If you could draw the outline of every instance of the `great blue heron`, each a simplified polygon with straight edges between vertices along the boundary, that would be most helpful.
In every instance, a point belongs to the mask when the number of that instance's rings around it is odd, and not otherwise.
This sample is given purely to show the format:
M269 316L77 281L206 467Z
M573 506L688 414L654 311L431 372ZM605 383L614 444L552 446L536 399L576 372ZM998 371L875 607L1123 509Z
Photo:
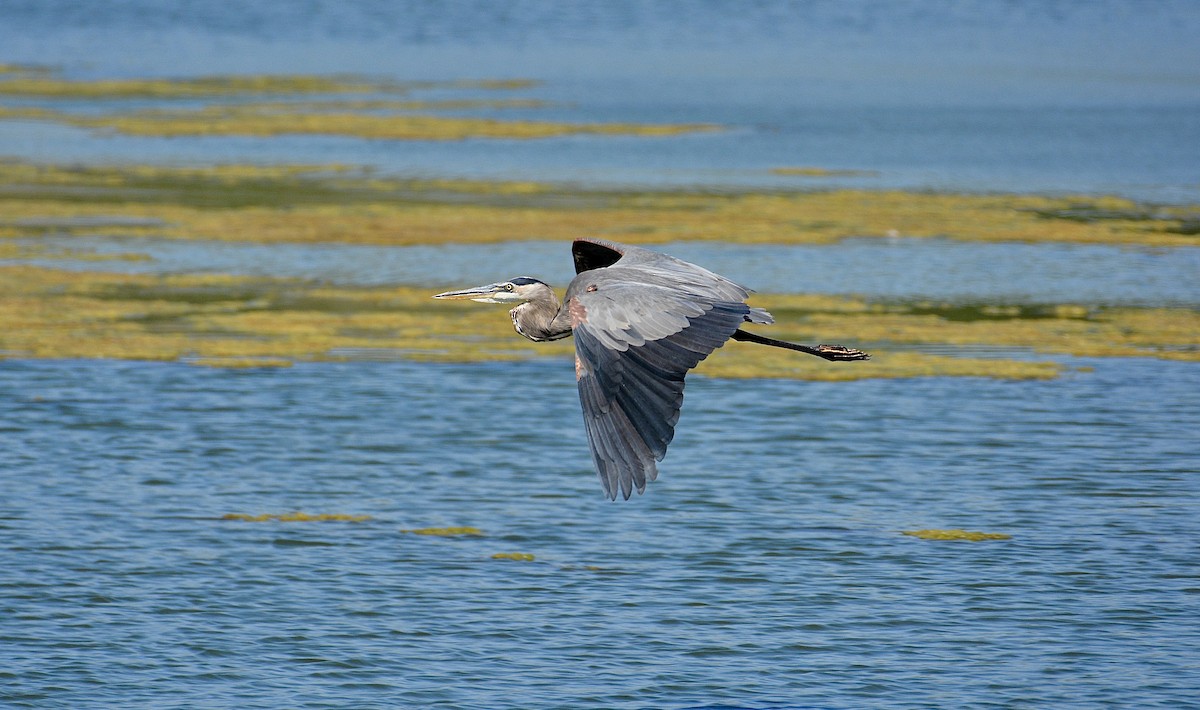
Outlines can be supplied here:
M438 294L434 298L517 305L510 312L516 332L537 343L575 335L575 371L589 444L600 480L609 499L615 500L619 491L627 501L634 487L640 494L657 475L656 462L664 458L680 413L686 373L729 339L791 349L833 361L868 360L867 353L835 345L806 346L767 338L738 329L742 323L770 324L774 320L767 311L744 304L750 290L704 268L651 250L598 239L578 239L572 245L576 273L561 303L551 287L539 280L525 276L483 286Z

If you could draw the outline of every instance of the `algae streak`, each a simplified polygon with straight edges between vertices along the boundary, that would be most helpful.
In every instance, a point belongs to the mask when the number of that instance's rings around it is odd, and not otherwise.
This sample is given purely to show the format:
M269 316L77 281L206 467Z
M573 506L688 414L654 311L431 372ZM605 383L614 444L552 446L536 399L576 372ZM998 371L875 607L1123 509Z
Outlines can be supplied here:
M415 112L493 108L540 108L540 102L518 100L507 104L478 99L400 102L376 97L434 89L504 91L525 88L534 84L528 80L456 82L393 82L352 75L224 75L195 77L80 80L65 79L52 72L34 73L15 69L0 73L0 96L102 101L103 113L85 113L47 108L0 107L0 119L52 121L102 131L144 136L245 136L262 137L303 134L348 136L376 140L461 140L469 138L533 139L583 134L604 135L664 136L721 129L715 125L693 124L577 123L466 118ZM133 99L158 101L154 109L122 110L121 102ZM295 102L292 97L319 96L360 96L356 99ZM178 107L180 100L207 101L207 105ZM238 101L248 97L258 102Z
M643 244L693 240L740 243L819 244L857 236L943 237L966 241L1068 242L1172 247L1197 245L1191 226L1200 206L1146 208L1123 198L944 194L891 191L757 192L647 191L587 189L535 182L403 179L345 165L269 167L234 165L188 168L146 166L78 167L0 161L0 237L35 236L51 229L81 234L112 232L89 221L118 219L145 224L121 229L124 234L251 242L315 242L371 244L488 243L532 239L565 240L588 235ZM1061 217L1087 203L1087 218Z
M429 290L401 287L340 287L300 280L207 275L159 276L71 272L24 266L0 266L0 357L168 360L217 367L280 367L303 361L402 359L446 362L562 358L569 377L570 340L535 345L515 335L503 309L431 300ZM837 380L929 376L974 376L1011 379L1043 379L1058 376L1064 366L1045 359L960 357L922 351L922 346L983 345L1053 353L1200 360L1200 312L1165 309L1057 309L1057 315L1013 319L1008 323L965 321L928 313L928 305L880 304L848 299L780 295L759 297L758 303L771 305L779 322L772 335L803 342L840 340L873 352L873 360L860 363L829 363L774 349L732 343L713 354L697 371L711 376Z

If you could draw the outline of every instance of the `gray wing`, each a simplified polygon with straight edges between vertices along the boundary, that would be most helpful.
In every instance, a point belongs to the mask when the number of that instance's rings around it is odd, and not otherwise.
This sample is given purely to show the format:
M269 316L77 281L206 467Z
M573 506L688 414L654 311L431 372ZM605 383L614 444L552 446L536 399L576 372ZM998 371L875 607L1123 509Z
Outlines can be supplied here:
M721 345L746 321L770 322L769 313L745 305L746 289L705 269L646 250L624 247L650 257L622 260L610 266L584 271L573 280L566 295L575 337L578 388L590 447L604 490L612 500L620 493L627 500L635 488L640 493L657 475L656 462L664 458L681 410L685 374Z

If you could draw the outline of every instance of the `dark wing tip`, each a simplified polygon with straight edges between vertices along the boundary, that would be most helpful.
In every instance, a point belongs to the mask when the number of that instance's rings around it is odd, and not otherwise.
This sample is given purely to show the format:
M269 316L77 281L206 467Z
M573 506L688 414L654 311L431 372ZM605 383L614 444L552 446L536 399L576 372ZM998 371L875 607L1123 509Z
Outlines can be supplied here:
M578 239L573 242L572 251L576 273L607 267L611 266L621 259L624 253L619 244L602 240Z

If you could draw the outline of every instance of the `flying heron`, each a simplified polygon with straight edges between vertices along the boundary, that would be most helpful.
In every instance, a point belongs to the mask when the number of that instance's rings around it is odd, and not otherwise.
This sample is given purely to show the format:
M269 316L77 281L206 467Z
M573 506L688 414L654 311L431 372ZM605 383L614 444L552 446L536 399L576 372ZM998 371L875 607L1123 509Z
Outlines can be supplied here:
M651 250L598 239L578 239L572 245L576 276L570 283L562 303L548 284L527 276L468 289L438 294L433 298L516 305L510 312L515 331L534 342L551 341L574 335L576 378L590 450L605 493L614 501L620 492L627 501L635 487L640 495L657 474L656 461L662 460L672 439L682 404L685 374L729 339L789 349L836 361L866 360L867 353L837 345L806 346L773 339L741 330L741 323L769 324L775 322L767 311L745 305L750 290L699 266Z

